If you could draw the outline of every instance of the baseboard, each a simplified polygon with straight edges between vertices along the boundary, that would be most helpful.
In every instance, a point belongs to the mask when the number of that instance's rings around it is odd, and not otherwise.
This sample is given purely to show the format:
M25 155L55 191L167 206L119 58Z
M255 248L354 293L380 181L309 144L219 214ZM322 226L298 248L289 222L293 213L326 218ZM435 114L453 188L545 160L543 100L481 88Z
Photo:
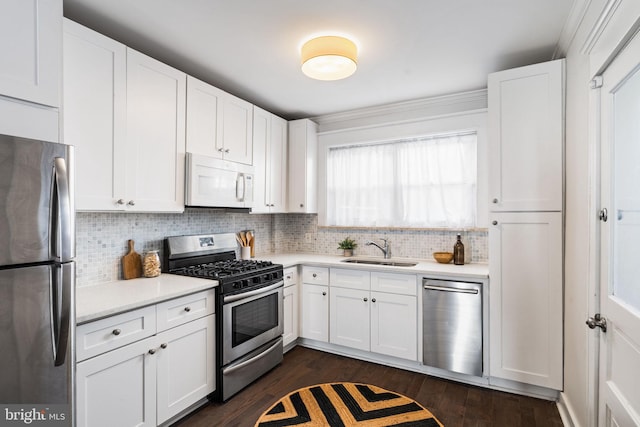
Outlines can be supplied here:
M565 427L580 427L578 423L575 421L577 418L571 406L567 401L565 397L565 393L561 392L559 399L557 403L557 407L562 421Z

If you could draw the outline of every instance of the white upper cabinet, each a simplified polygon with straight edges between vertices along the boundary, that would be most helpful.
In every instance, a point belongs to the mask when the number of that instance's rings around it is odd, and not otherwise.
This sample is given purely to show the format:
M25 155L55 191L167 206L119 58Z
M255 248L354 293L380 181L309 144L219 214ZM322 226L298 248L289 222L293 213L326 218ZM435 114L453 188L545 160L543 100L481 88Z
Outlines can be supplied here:
M318 147L317 124L308 119L289 121L289 163L288 211L294 213L317 213L317 153Z
M488 82L489 136L489 205L491 211L561 211L563 204L563 181L564 59L489 74Z
M130 49L115 41L69 20L64 21L64 123L65 142L76 147L76 208L82 211L179 212L184 211L184 178L186 75L162 63Z
M127 139L126 166L127 204L140 211L179 212L184 211L185 145L186 74L156 60L131 49L127 49Z
M63 125L65 142L75 146L76 166L76 206L78 210L105 210L124 209L124 205L118 205L117 200L125 198L126 120L126 46L65 18L64 25L63 85L64 119Z
M188 75L187 82L187 151L212 157L251 165L253 161L253 105L243 100Z
M57 108L60 104L60 61L62 41L62 0L3 0L0 16L0 95Z
M253 213L281 213L286 212L287 176L287 121L269 112L254 106L253 121L253 155L254 177L254 202Z

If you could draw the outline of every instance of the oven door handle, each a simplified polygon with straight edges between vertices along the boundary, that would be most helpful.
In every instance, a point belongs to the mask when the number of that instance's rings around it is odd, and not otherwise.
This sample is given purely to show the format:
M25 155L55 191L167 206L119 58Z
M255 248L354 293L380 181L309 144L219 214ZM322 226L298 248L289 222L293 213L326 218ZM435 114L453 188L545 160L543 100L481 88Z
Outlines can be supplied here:
M249 298L253 296L262 294L279 288L284 286L284 281L280 281L276 283L256 290L250 291L244 293L226 296L223 299L223 303L229 303Z
M224 370L224 374L227 375L248 365L253 363L258 360L266 356L273 350L282 344L279 339L277 342L261 353L253 357L234 366L232 366Z

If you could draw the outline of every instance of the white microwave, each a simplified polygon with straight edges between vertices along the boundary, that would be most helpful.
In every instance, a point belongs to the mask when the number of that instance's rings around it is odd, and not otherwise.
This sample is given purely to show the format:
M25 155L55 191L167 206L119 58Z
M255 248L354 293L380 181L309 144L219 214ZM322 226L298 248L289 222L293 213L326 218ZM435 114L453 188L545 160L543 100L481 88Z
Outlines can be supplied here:
M251 208L253 204L253 166L232 162L192 153L186 153L186 181L185 202L186 206L233 208Z

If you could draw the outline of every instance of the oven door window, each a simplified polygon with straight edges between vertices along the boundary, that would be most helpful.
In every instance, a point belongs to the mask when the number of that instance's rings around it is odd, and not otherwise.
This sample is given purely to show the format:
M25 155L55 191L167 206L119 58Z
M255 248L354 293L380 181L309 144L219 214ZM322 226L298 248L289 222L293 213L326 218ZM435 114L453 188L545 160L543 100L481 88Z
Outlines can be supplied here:
M270 330L278 327L278 293L274 293L236 306L232 308L232 347L235 347L258 336Z

